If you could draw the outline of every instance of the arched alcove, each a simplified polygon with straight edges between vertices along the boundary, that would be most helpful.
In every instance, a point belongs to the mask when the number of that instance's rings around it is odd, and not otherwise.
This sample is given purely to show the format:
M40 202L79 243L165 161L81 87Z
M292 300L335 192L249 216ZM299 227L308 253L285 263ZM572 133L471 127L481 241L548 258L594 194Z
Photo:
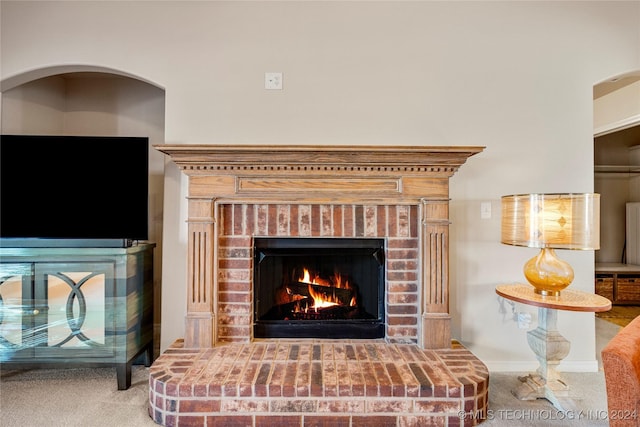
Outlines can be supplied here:
M150 145L164 143L164 130L165 92L163 87L141 77L110 68L81 65L49 67L33 70L0 81L1 97L1 134L124 136L143 136L149 138ZM149 146L149 240L156 243L154 273L154 288L155 292L154 311L155 352L159 355L161 307L163 197L164 193L164 156ZM121 167L127 167L124 158Z

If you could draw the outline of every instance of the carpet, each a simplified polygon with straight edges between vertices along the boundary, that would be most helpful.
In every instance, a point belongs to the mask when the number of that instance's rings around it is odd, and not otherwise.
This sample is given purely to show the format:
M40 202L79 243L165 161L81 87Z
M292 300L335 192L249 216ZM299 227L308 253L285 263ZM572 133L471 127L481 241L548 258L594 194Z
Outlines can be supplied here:
M596 313L597 317L607 321L623 327L630 323L634 318L640 315L640 306L614 305L609 311Z
M149 369L135 364L132 368L132 386L127 390L117 390L115 368L94 368L7 370L3 368L0 372L0 426L8 427L159 427L148 414L149 392L148 383ZM512 389L520 384L518 378L527 372L490 372L489 407L486 421L477 427L608 427L605 381L603 372L565 372L562 377L570 384L570 397L574 399L577 409L564 414L559 412L545 399L526 401L519 400L511 393Z

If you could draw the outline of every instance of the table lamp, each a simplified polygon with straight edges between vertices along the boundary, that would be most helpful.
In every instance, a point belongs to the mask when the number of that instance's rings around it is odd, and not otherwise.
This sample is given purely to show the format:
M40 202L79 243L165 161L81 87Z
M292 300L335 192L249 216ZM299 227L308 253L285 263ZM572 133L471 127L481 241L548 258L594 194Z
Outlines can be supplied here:
M524 274L536 293L543 295L556 296L573 282L574 272L570 265L556 256L554 249L592 250L599 249L599 235L600 195L595 193L570 193L566 194L532 194L510 195L502 197L501 243L510 245L540 248L540 252L524 265Z

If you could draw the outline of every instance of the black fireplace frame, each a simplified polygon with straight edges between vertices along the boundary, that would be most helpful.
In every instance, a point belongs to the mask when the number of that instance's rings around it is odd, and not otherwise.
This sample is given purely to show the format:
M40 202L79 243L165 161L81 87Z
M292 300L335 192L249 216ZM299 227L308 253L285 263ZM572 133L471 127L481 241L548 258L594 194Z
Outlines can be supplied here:
M253 278L254 282L253 313L253 332L255 338L324 338L347 339L366 339L385 338L385 269L385 253L386 242L384 238L300 237L279 237L253 237ZM301 251L317 251L321 253L331 253L331 257L343 253L352 256L370 256L377 264L376 270L377 288L377 313L370 319L313 320L261 320L260 309L259 293L255 286L260 283L261 270L260 265L268 256L299 256Z

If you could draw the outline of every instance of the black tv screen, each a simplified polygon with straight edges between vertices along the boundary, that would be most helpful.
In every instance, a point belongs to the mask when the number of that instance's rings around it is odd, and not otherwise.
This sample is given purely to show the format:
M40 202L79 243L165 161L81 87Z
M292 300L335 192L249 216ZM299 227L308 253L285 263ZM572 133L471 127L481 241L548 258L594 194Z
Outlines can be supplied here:
M59 240L80 239L110 242L144 240L148 239L148 138L142 137L51 136L19 135L1 135L0 140L0 236L4 246L11 239L55 239Z

